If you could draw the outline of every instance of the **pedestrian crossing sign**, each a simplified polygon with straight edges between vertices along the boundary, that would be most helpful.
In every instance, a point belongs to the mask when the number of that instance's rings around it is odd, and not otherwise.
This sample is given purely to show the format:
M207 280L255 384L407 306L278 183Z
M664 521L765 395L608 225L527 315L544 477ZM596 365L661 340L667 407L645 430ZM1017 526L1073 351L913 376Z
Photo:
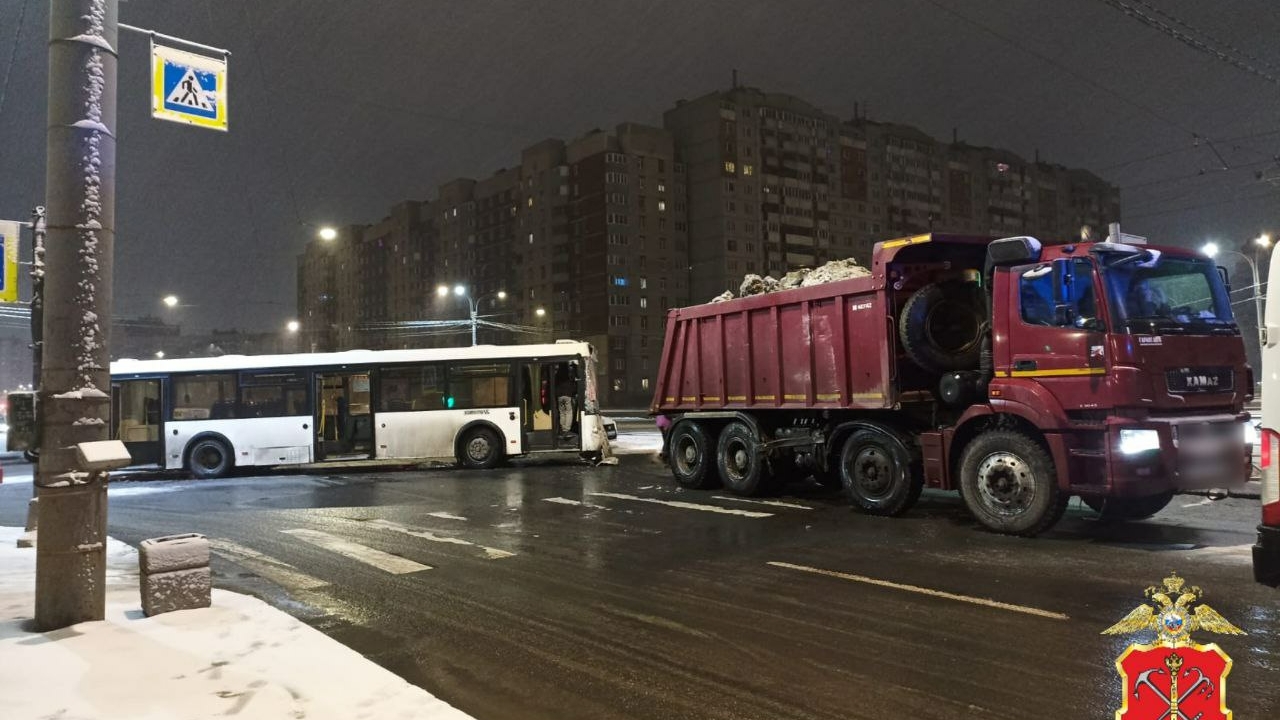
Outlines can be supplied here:
M156 118L224 131L228 130L227 117L227 59L196 54L157 44L153 41L151 46L152 56L152 115Z

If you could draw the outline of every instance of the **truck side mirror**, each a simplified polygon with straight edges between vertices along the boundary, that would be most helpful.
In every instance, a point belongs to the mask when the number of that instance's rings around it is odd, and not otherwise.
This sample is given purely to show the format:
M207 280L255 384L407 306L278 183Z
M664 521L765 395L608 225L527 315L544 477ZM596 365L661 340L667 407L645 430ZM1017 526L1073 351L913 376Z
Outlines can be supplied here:
M1217 266L1217 270L1222 280L1228 295L1232 292L1231 284L1229 278L1226 268L1223 266Z

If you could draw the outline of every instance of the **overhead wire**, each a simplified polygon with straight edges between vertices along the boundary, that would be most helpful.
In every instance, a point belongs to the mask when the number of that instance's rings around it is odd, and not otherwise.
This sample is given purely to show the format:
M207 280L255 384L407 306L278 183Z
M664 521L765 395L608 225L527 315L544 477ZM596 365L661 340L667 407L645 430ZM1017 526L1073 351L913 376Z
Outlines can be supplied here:
M17 49L19 45L23 30L26 11L29 0L23 0L16 23L14 39L11 49L9 60L5 68L3 79L0 83L0 116L3 116L3 111L11 72L15 63Z
M1280 85L1280 78L1255 66L1200 39L1171 25L1170 23L1160 19L1122 0L1097 0L1100 2L1115 9L1136 20L1171 37L1179 42L1249 74L1256 76L1272 84Z

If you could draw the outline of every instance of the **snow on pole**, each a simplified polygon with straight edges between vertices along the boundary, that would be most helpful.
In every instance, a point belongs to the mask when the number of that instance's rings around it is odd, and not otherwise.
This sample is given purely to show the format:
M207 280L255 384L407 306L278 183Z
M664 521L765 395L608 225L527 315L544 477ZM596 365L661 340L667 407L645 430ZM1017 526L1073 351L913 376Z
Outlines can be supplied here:
M108 336L112 305L112 252L114 236L114 195L118 0L50 0L47 150L44 339L39 399L42 443L36 479L39 489L35 624L44 631L105 617L106 474L85 472L78 466L76 444L108 439L109 387Z

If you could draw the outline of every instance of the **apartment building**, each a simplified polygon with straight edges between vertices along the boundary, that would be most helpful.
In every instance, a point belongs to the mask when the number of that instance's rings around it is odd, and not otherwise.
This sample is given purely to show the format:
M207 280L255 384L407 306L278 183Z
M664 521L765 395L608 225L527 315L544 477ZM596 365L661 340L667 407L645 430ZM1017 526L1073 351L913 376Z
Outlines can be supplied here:
M466 320L474 302L479 316L506 327L479 327L480 343L518 343L570 338L593 342L600 354L600 397L609 407L647 406L660 352L667 309L706 301L727 289L737 290L745 273L774 275L848 256L866 263L875 241L932 230L997 235L1032 234L1048 241L1070 241L1087 225L1100 234L1119 217L1119 190L1087 171L1024 158L1010 151L939 140L912 126L856 117L846 122L792 95L737 87L678 104L664 113L662 128L629 122L567 141L547 138L522 150L518 163L480 180L460 178L439 185L432 198L398 204L377 224L342 228L336 241L313 240L298 258L298 303L304 349L395 348L466 344L470 330L427 328L423 321ZM466 287L466 297L436 295L438 285Z
M508 327L479 327L476 338L482 343L540 342L566 337L594 342L600 354L600 392L604 401L616 405L646 405L661 346L666 309L688 304L688 237L684 174L671 134L662 129L626 122L612 132L594 131L570 142L550 138L524 149L516 167L501 169L482 181L462 177L439 185L432 200L400 203L378 224L342 228L336 241L312 240L298 259L298 306L305 346L317 350L443 346L468 342L470 333L423 326L423 321L468 319L473 305L479 317ZM440 286L466 288L463 295L435 293Z
M688 200L692 297L700 302L738 286L746 273L779 275L797 267L811 267L836 258L867 255L873 237L869 227L863 234L854 230L855 210L841 165L841 124L839 119L794 96L742 87L681 102L664 113L664 125L672 134L688 170Z

